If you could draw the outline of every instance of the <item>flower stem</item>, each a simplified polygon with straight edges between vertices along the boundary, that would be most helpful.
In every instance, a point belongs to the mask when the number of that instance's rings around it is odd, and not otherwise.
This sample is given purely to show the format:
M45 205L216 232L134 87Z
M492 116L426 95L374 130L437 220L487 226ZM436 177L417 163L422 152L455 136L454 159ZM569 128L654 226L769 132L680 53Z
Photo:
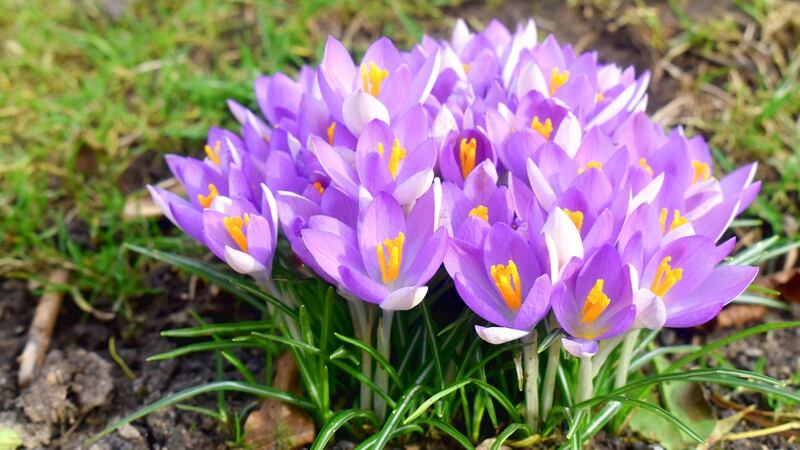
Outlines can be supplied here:
M624 336L616 336L614 338L600 342L600 349L593 357L593 377L597 376L600 370L604 365L607 359L616 348L620 344L624 338Z
M523 369L525 381L526 417L527 423L533 434L538 433L539 417L539 405L538 380L539 376L538 347L538 340L537 331L534 329L526 339L527 345L524 346L523 355Z
M578 388L577 402L582 402L590 399L593 393L592 360L590 356L580 357L579 379Z
M390 346L391 336L391 331L393 315L393 311L386 310L382 310L382 317L379 322L377 340L377 351L388 361L390 360L391 344ZM381 366L377 366L375 374L375 382L378 387L384 391L388 391L388 373ZM383 397L375 395L374 399L375 413L380 420L384 420L386 413L386 403Z
M560 338L556 338L551 344L548 350L548 356L546 369L543 382L541 401L542 405L542 418L546 420L553 403L557 371L561 353L562 344Z
M634 329L627 334L624 339L621 351L621 354L615 378L615 388L623 387L626 384L633 351L637 340L640 333L640 329Z
M343 296L347 301L350 310L354 328L357 338L366 345L372 345L372 330L371 311L368 312L368 306L358 299L344 293ZM368 386L361 382L360 389L360 401L359 405L361 410L370 410L372 405L372 393ZM361 357L361 370L365 378L372 380L372 359L368 352L362 352Z

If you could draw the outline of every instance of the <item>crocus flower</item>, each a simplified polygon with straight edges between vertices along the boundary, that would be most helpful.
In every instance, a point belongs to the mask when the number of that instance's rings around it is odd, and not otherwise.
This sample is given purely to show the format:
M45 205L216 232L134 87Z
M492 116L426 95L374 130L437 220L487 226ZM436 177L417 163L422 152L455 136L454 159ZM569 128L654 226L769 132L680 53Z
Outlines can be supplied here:
M567 287L559 297L553 299L553 310L558 323L570 335L562 339L565 349L574 355L581 357L594 355L598 349L598 341L611 338L627 331L633 323L636 309L633 303L630 270L629 266L624 266L616 249L610 245L604 245L588 259L579 272L569 280L565 281Z
M356 230L334 217L320 215L311 217L302 233L303 242L321 270L348 293L367 302L374 303L387 310L404 310L412 308L422 301L427 291L426 284L441 265L447 245L447 232L439 226L438 213L441 202L441 188L435 183L426 194L419 199L406 217L400 204L387 193L379 193L365 210Z
M452 240L445 261L445 267L454 280L457 291L468 307L479 316L493 325L488 327L476 326L477 335L488 342L498 344L527 336L549 310L551 298L560 288L554 289L550 279L549 257L541 248L533 245L504 223L496 223L491 228L482 247L476 247L466 242Z

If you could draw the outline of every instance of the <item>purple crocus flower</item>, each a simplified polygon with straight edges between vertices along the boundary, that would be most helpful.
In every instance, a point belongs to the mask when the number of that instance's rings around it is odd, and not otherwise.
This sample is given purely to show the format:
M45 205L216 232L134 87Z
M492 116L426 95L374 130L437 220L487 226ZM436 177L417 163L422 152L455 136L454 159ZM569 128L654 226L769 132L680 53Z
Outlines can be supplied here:
M406 310L412 308L422 301L427 291L426 284L441 265L447 246L447 234L445 229L439 226L438 213L441 202L441 187L435 184L415 204L406 217L400 204L387 193L379 193L365 210L356 229L333 217L320 215L310 217L306 228L301 233L304 244L320 269L343 289L356 297L387 310Z
M604 245L588 259L579 272L565 282L567 287L559 297L553 299L553 310L558 323L570 335L562 339L565 349L574 355L580 357L590 356L598 351L597 341L608 339L626 332L632 326L637 309L633 304L630 270L629 266L624 266L616 249L610 245Z
M553 287L550 276L549 257L541 246L534 245L504 223L496 223L491 228L482 246L478 247L464 241L452 240L445 261L446 269L453 279L458 293L471 310L493 325L488 327L476 326L476 330L480 337L490 343L499 344L526 336L550 309L551 296L559 292L560 287Z

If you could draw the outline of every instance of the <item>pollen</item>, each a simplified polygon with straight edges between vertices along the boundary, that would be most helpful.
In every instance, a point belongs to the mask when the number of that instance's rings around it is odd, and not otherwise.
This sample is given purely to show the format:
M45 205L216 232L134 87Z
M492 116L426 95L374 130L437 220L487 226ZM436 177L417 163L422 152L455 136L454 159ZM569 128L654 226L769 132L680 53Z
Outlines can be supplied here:
M605 96L603 92L597 92L595 96L596 102L601 102L604 100Z
M471 138L468 142L467 138L462 138L460 142L459 156L460 160L462 177L465 179L475 166L476 158L477 142L475 138Z
M583 212L579 211L574 211L564 208L563 210L573 223L579 232L580 230L581 232L584 218Z
M219 194L217 188L213 183L208 185L209 194L207 195L198 194L197 197L199 203L205 208L209 208L212 202Z
M334 135L336 126L336 122L331 122L331 123L327 129L327 133L328 143L331 145L335 144L334 143Z
M466 63L462 64L463 69L466 74L468 74L470 70L470 64Z
M399 232L395 238L391 239L385 239L382 243L378 243L376 249L377 259L382 279L383 284L387 286L396 280L399 276L402 259L403 248L405 236L403 232Z
M369 70L365 64L361 66L362 84L364 92L368 92L377 98L381 91L381 85L384 79L388 77L389 74L387 70L379 68L373 61L369 61Z
M517 267L513 260L508 260L507 265L499 264L495 264L490 267L490 274L501 296L509 309L516 311L520 309L522 297L521 283Z
M488 207L484 205L478 205L470 210L468 215L471 216L477 217L487 222L489 221L488 212Z
M610 303L610 299L603 291L604 283L604 279L597 279L595 284L588 294L584 302L581 312L581 318L580 323L585 324L593 324L597 319L608 307Z
M700 161L696 160L692 160L692 164L694 171L694 175L692 181L692 185L700 181L704 181L710 179L710 169L709 165Z
M678 209L673 210L673 215L669 229L671 231L676 228L689 222L685 217L682 217ZM669 212L667 208L662 208L659 218L662 234L663 234L667 231L666 226L666 220Z
M251 221L249 216L246 212L243 217L239 216L232 216L223 218L223 223L230 236L240 249L241 250L246 253L248 252L248 245L247 238L244 232L244 227Z
M683 269L679 268L673 269L670 265L671 259L670 255L663 258L658 267L650 290L657 296L662 297L667 294L672 287L679 281L682 279L682 275Z
M578 174L581 174L587 170L595 168L598 169L602 169L602 164L597 161L593 160L588 162L587 162L584 167L579 167L578 170Z
M531 128L540 134L544 139L549 140L554 128L551 119L546 119L544 123L541 122L538 116L535 116L531 123Z
M210 145L205 145L204 149L207 156L214 164L219 166L221 162L220 157L220 141L215 141L213 149Z
M562 72L559 72L558 68L554 67L551 74L550 83L550 97L554 96L557 91L568 81L569 77L569 71L566 70Z
M399 139L395 138L389 157L388 165L388 169L393 179L396 179L399 169L399 165L402 160L406 158L407 153L405 148L401 147ZM378 153L385 158L385 151L382 143L378 143Z
M318 181L316 181L312 183L312 186L321 194L323 194L325 191L325 187Z
M645 158L640 158L639 163L640 167L641 167L651 175L651 176L654 175L654 172L651 166L650 166Z

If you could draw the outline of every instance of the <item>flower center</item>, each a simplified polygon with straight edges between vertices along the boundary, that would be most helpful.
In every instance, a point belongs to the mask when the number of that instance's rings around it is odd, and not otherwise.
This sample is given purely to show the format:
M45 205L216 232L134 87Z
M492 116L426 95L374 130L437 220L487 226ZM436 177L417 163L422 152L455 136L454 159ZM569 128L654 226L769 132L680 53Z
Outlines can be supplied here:
M581 174L587 170L594 168L598 169L602 169L602 164L597 161L593 161L586 162L585 167L579 167L578 170L578 174Z
M462 178L466 179L467 175L473 170L475 166L477 142L475 138L471 138L468 142L467 138L462 138L460 142L460 150L459 152L461 167Z
M558 68L554 67L551 74L550 85L550 97L554 96L558 89L559 89L568 81L569 77L569 71L566 70L562 72L559 72Z
M520 309L522 296L521 287L521 283L517 267L513 260L509 260L507 265L497 264L490 266L490 272L491 276L499 292L509 309L516 311Z
M470 70L470 64L466 63L462 64L463 69L466 74L468 74Z
M548 117L543 124L540 120L538 116L535 116L531 123L531 128L540 134L544 139L549 140L552 132L553 132L553 126L552 122Z
M679 281L681 280L683 270L679 268L672 269L669 263L671 259L670 255L663 258L658 267L650 290L657 296L662 297Z
M404 241L405 236L403 232L399 232L397 236L393 239L385 239L383 243L378 243L376 250L378 262L383 284L388 286L398 278L401 264Z
M212 202L219 194L217 188L213 183L208 185L209 194L207 195L198 194L197 197L199 203L205 208L209 208Z
M247 239L243 230L243 227L250 223L250 219L249 214L245 213L243 218L239 216L232 216L223 218L223 223L230 236L242 251L246 253L248 252L248 246Z
M213 149L210 145L205 145L204 149L206 154L211 161L216 165L220 165L221 162L220 157L220 141L215 141Z
M604 93L602 92L597 92L595 98L598 103L603 101L605 97Z
M488 214L488 207L484 205L478 205L470 210L468 215L471 216L477 217L487 222L489 221Z
M362 85L364 91L369 93L376 97L380 94L382 81L389 75L388 70L379 68L373 61L369 61L369 69L367 69L367 65L361 65Z
M670 231L676 228L689 222L685 217L682 217L678 209L673 210L673 215L669 229ZM667 231L666 226L666 221L668 214L668 208L662 208L659 218L662 234L663 234Z
M388 169L393 179L396 179L399 168L399 162L406 158L406 149L401 147L399 139L395 138L389 157L388 165ZM382 156L384 156L384 148L382 143L378 143L378 153Z
M581 318L580 323L585 324L591 324L607 309L610 303L610 299L603 291L604 279L597 279L595 284L588 294L584 302L581 312Z
M312 183L312 186L321 194L323 194L325 190L325 187L318 181L316 181Z
M328 143L333 146L334 140L334 135L336 126L336 122L331 122L331 123L327 129L327 133Z
M700 181L704 181L710 179L710 168L708 164L701 162L697 160L692 160L692 164L694 171L694 175L692 181L692 185Z
M653 174L654 176L654 172L651 166L650 166L645 158L640 158L639 163L640 166L652 176Z
M579 232L582 230L583 220L584 220L584 216L582 212L578 210L574 211L564 208L563 210L573 223Z

